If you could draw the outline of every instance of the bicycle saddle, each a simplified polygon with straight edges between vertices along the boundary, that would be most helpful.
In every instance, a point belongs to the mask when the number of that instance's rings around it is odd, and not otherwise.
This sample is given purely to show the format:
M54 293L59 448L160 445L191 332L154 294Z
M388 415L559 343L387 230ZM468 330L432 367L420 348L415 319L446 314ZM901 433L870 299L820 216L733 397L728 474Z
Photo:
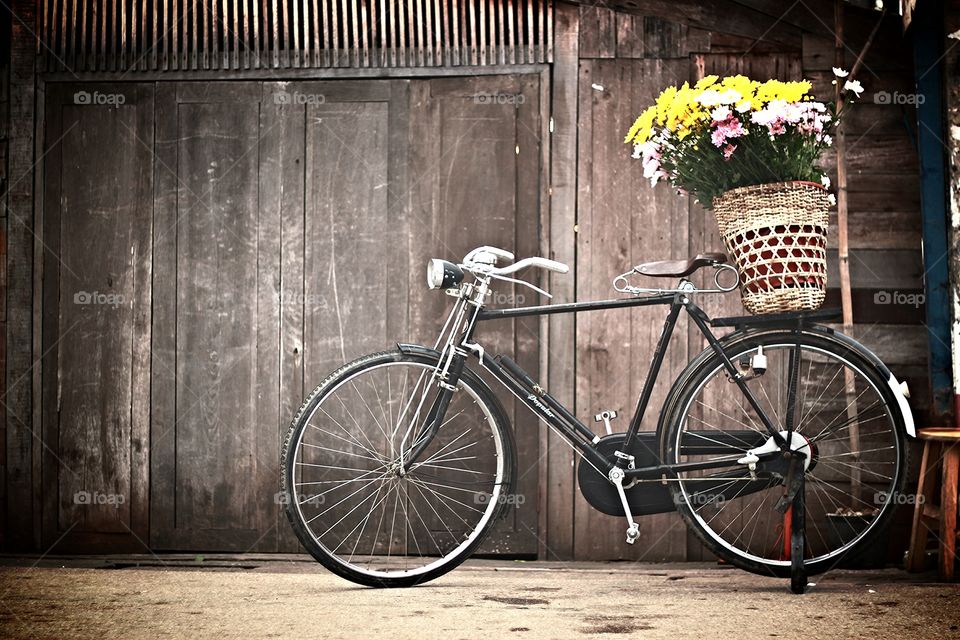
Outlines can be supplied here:
M719 264L726 264L727 256L722 253L703 253L687 260L669 260L644 263L636 266L634 270L638 274L654 277L686 277L701 267Z

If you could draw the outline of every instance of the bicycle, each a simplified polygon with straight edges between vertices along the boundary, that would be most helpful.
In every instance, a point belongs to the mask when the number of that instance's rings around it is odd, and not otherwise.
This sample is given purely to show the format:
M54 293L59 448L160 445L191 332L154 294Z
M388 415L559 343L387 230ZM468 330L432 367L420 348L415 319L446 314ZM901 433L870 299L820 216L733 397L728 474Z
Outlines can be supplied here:
M282 452L281 473L288 519L306 550L332 572L356 583L378 587L412 586L439 577L463 562L478 546L492 523L506 512L517 475L514 439L507 415L493 391L466 362L474 361L579 453L578 484L586 500L599 511L626 519L626 542L633 545L640 535L635 516L676 510L708 549L734 566L760 574L790 578L793 592L803 593L807 578L869 548L886 527L906 481L909 439L916 434L905 388L873 352L821 323L836 312L822 311L711 319L693 301L694 296L735 291L737 284L722 286L722 274L736 271L722 254L705 254L686 261L642 263L614 279L614 289L629 296L606 300L496 309L485 308L493 281L520 283L548 296L540 287L510 276L530 266L566 274L566 264L538 257L516 261L509 251L487 246L472 250L459 265L435 258L428 264L428 285L456 299L434 347L399 343L396 349L363 356L332 373L308 396L291 424ZM650 305L664 305L669 309L627 432L612 433L610 411L596 416L608 433L599 437L506 355L491 355L473 338L476 325L488 320ZM663 405L655 432L639 432L669 341L683 309L709 345L677 376ZM674 289L643 288L629 284L634 275L681 279ZM715 270L712 288L698 289L687 276L705 267ZM852 511L861 515L852 523L832 516ZM710 327L732 327L732 332L717 338Z

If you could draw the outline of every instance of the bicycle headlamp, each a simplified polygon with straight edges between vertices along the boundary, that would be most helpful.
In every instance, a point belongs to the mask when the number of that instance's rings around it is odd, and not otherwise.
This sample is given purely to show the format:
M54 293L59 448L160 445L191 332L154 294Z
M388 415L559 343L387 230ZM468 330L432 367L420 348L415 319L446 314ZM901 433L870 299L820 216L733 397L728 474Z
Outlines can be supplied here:
M430 289L447 289L457 285L464 279L464 274L460 267L448 261L440 259L432 259L428 262L427 269L427 284Z

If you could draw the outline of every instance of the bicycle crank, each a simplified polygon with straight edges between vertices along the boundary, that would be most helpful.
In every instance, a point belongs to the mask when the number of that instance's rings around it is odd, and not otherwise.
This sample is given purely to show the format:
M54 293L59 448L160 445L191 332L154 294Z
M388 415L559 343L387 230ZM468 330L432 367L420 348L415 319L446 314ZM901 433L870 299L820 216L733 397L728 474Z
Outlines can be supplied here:
M626 535L626 542L633 545L639 537L639 526L633 518L623 485L625 475L623 469L615 467L609 471L609 478L616 488L620 498L628 524Z

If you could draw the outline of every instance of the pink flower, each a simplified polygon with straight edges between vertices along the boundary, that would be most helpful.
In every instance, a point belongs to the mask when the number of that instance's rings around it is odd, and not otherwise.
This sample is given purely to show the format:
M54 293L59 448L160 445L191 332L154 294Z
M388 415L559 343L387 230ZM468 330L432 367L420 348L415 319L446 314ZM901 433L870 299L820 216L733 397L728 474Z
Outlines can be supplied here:
M728 139L733 138L742 137L748 133L739 120L731 114L728 113L726 119L722 121L714 121L712 124L715 128L711 135L711 140L714 145L719 148L726 144Z
M728 144L723 150L723 154L725 159L729 159L736 149L736 145L732 144Z

